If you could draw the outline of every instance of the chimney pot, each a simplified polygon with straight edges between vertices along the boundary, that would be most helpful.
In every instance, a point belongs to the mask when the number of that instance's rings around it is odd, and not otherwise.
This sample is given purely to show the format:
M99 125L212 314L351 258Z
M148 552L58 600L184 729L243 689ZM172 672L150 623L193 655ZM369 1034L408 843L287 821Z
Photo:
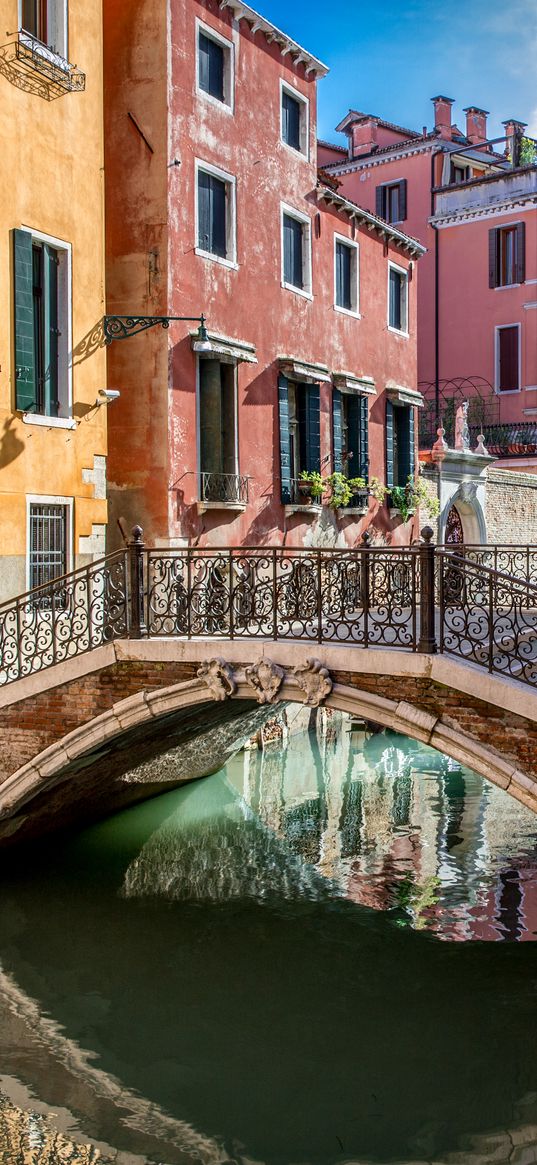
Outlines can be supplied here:
M487 141L487 123L488 111L475 107L469 107L464 110L466 117L466 135L471 145L482 144Z
M452 119L451 110L454 100L444 96L439 95L431 99L434 107L435 123L435 129L441 137L447 140L451 140L452 136Z

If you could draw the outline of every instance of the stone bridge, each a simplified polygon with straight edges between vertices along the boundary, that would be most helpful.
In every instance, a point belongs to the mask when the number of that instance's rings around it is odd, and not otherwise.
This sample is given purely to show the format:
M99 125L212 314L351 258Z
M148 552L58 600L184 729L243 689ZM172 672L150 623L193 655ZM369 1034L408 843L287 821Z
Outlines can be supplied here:
M299 642L278 643L220 640L216 656L214 639L119 640L22 679L0 690L0 842L23 841L49 829L93 820L123 806L218 769L277 706L290 701L331 707L397 731L428 744L475 770L531 808L537 810L537 695L512 680L492 675L463 660L434 655L332 644L316 646Z
M273 548L166 551L145 549L138 527L130 547L0 606L0 843L23 840L46 830L96 818L183 781L215 771L273 712L273 706L297 700L314 707L321 703L409 735L468 765L533 809L537 809L537 552L531 548L435 548L428 529L420 546L395 549L365 545L350 551Z

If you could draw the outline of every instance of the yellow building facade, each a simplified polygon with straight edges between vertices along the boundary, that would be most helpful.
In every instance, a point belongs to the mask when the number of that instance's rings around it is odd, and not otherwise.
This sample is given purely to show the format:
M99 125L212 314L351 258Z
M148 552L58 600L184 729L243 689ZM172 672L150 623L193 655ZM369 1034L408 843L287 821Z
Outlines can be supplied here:
M106 359L102 323L104 312L104 201L102 0L4 0L2 10L4 42L0 48L0 131L2 152L0 195L0 601L91 561L104 553L107 515L106 488Z

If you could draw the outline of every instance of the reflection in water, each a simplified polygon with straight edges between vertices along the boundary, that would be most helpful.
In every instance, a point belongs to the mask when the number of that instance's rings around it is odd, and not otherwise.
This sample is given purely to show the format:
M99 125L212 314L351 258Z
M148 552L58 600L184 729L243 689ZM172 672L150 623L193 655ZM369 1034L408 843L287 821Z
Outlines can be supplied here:
M67 1141L88 1140L122 1165L360 1165L394 1161L401 1165L537 1162L537 1068L534 1049L536 969L531 942L537 929L537 820L504 793L424 747L394 734L370 734L344 716L322 714L323 732L290 734L286 750L250 751L232 760L222 773L130 810L62 846L34 855L32 868L5 877L0 905L0 1024L3 1036L0 1087L18 1109L61 1112Z

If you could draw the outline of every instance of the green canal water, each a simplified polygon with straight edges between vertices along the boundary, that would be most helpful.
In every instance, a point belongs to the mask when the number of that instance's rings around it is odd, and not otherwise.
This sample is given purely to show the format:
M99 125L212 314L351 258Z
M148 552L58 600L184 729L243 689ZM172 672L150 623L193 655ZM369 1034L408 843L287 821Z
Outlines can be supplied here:
M292 731L285 748L245 751L218 774L125 812L65 842L56 841L2 874L0 917L0 1164L114 1161L120 1165L330 1165L537 1162L537 819L505 794L424 746L392 734L371 734L345 717L323 715L322 732Z

